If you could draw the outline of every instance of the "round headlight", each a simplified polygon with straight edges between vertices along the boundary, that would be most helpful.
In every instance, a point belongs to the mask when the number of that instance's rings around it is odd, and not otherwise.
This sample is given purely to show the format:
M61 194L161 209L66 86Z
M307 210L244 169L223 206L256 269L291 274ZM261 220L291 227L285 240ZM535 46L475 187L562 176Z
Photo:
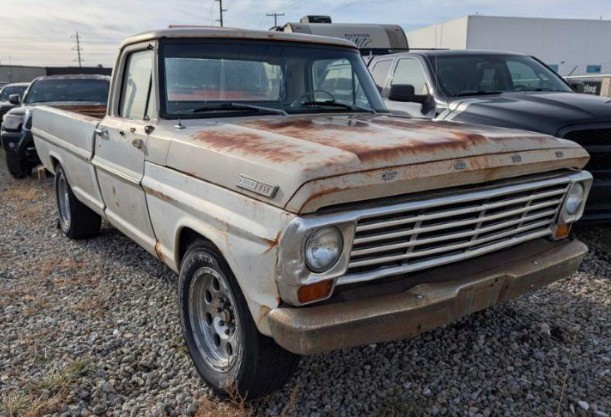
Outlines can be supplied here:
M565 210L567 214L572 215L576 214L579 209L583 204L584 192L584 188L582 184L578 183L574 183L569 190L566 200L565 205Z
M335 227L324 227L313 233L308 239L305 246L305 258L307 266L311 271L318 273L325 272L335 265L339 259L343 248L343 239L340 231Z

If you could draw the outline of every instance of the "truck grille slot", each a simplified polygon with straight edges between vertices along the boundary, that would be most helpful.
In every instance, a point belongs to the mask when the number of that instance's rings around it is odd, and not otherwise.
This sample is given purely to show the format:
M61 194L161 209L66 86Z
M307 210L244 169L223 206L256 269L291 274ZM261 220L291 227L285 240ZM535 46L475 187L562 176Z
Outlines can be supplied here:
M551 228L568 187L567 182L540 182L517 189L510 187L500 187L484 192L469 193L450 199L441 197L413 204L412 208L386 208L386 214L366 216L358 220L347 273L339 282L344 283L370 279L372 273L383 276L386 269L402 273L440 265L478 255L551 234Z

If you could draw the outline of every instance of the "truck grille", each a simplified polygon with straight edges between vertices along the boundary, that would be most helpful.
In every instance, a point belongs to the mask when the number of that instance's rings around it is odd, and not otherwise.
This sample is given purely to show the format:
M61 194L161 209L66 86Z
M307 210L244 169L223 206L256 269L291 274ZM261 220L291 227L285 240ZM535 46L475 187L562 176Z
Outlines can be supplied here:
M461 260L551 234L553 223L568 188L567 181L544 180L526 184L510 185L447 196L385 208L384 213L365 216L358 219L347 274L339 280L340 284L363 281L372 278L419 270Z
M585 170L598 173L597 178L608 177L611 170L611 128L602 128L598 129L583 129L570 131L564 135L564 139L575 141L586 149L590 155L590 159L585 168ZM604 171L607 171L606 176Z

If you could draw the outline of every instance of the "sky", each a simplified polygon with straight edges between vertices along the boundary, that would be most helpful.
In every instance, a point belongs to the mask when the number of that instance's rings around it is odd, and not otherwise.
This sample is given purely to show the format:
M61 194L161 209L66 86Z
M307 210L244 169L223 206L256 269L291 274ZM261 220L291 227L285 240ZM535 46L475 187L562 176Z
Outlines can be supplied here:
M102 65L108 67L113 65L121 40L133 34L170 25L217 25L219 2L212 0L0 0L2 16L0 27L0 65L72 66L76 65L75 32L79 32L84 66ZM223 0L225 26L266 30L273 25L273 19L265 13L285 13L277 18L279 24L297 21L305 14L330 15L334 22L355 23L389 23L401 25L406 31L463 16L473 15L600 19L611 20L611 0L355 0Z

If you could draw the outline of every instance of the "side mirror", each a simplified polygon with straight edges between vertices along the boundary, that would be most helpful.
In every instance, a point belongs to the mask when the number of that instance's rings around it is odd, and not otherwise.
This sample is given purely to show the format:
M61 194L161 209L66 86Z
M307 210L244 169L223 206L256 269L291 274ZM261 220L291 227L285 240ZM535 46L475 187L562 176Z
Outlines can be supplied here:
M21 103L21 99L19 94L13 94L9 96L9 103L13 104L14 105L20 105Z
M405 102L414 102L422 104L426 102L429 96L427 95L416 95L415 92L414 86L409 84L396 84L391 86L389 92L388 96L388 100L394 101Z
M573 91L577 93L584 93L585 84L583 82L577 81L570 81L569 84Z

